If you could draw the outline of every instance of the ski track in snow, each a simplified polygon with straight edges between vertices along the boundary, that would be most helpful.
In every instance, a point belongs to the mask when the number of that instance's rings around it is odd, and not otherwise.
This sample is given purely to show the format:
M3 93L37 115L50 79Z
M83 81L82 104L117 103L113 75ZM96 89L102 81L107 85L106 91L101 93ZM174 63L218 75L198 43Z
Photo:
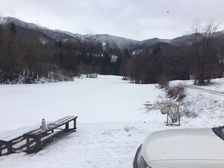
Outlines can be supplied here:
M0 127L0 139L15 134L19 134L32 128L37 126L42 117L50 121L55 120L66 115L78 115L78 128L76 132L52 144L38 153L29 155L24 153L13 154L6 156L0 157L0 168L48 168L52 167L57 168L130 168L137 148L151 132L166 129L195 128L223 125L224 115L224 97L213 95L196 90L186 89L187 96L185 101L191 102L190 109L198 114L198 117L194 119L182 118L182 127L166 127L164 123L166 117L159 114L157 110L145 113L143 104L147 101L155 101L160 96L165 94L154 85L139 85L131 84L126 81L122 81L121 77L109 76L100 76L96 79L77 79L73 82L67 82L43 84L31 85L4 85L0 86L0 106L1 110ZM205 87L214 90L220 91L224 90L224 79L215 79L213 85ZM192 81L175 81L171 84L183 83L192 85Z

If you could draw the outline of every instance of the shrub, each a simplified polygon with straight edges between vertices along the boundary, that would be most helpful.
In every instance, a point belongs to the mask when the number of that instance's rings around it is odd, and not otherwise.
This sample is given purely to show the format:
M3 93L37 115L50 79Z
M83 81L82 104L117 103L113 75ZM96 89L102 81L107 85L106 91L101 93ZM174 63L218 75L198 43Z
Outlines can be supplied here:
M179 85L178 86L170 87L167 88L166 93L168 98L170 98L174 99L179 102L181 102L186 96L185 92L185 88L183 86Z

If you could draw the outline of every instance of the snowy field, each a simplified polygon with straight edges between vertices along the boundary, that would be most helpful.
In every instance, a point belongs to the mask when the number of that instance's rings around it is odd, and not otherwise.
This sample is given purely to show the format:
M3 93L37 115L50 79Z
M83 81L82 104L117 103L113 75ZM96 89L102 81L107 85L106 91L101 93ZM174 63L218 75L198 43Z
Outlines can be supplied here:
M0 107L1 111L0 126L0 139L10 135L15 132L20 132L29 129L38 125L43 117L48 121L53 121L68 115L78 115L78 129L76 133L71 134L63 139L53 144L36 154L29 155L21 153L0 157L0 168L93 168L131 168L134 155L137 148L151 132L164 129L170 129L170 127L166 127L164 123L165 119L157 110L146 113L144 106L145 101L155 102L159 96L164 96L164 92L155 85L140 85L132 84L127 81L122 81L121 77L111 76L100 76L96 79L75 79L74 82L68 82L41 84L21 85L0 85ZM214 95L200 90L186 89L187 96L185 101L189 103L189 109L198 114L198 117L193 119L186 118L182 118L182 126L179 128L187 128L210 127L224 125L224 97L220 95ZM216 79L211 86L203 87L211 90L224 91L224 79ZM176 81L172 84L182 83L191 85L193 81Z

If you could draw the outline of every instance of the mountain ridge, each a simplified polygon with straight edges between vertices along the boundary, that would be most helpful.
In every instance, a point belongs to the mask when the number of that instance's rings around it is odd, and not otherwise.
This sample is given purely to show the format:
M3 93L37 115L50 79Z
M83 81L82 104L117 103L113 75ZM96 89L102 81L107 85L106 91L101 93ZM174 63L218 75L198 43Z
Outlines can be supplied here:
M18 26L20 26L28 29L35 30L39 31L49 36L57 41L75 40L79 40L82 42L95 42L103 44L101 45L107 44L111 47L113 48L117 47L121 49L122 50L126 49L134 51L135 47L137 49L147 48L157 43L163 42L174 46L184 45L187 44L187 45L191 44L193 34L188 34L174 38L170 39L161 39L156 37L154 38L142 40L141 41L123 37L107 34L84 34L72 33L72 32L55 29L55 30L47 28L48 27L41 26L34 23L29 23L13 17L0 17L0 24L7 24L12 22ZM215 32L217 36L224 36L224 31Z

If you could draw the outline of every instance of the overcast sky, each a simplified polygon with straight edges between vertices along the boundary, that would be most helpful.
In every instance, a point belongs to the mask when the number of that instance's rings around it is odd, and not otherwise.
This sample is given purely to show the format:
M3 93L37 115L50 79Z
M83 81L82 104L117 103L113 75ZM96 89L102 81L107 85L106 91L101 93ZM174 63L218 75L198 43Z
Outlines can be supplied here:
M224 18L224 0L0 0L0 16L11 16L26 21L31 22L53 29L57 29L69 31L73 33L88 34L110 34L140 40L156 37L163 38L171 38L188 33L191 33L191 28L195 22L205 23L212 20L220 23L220 28L223 28Z

